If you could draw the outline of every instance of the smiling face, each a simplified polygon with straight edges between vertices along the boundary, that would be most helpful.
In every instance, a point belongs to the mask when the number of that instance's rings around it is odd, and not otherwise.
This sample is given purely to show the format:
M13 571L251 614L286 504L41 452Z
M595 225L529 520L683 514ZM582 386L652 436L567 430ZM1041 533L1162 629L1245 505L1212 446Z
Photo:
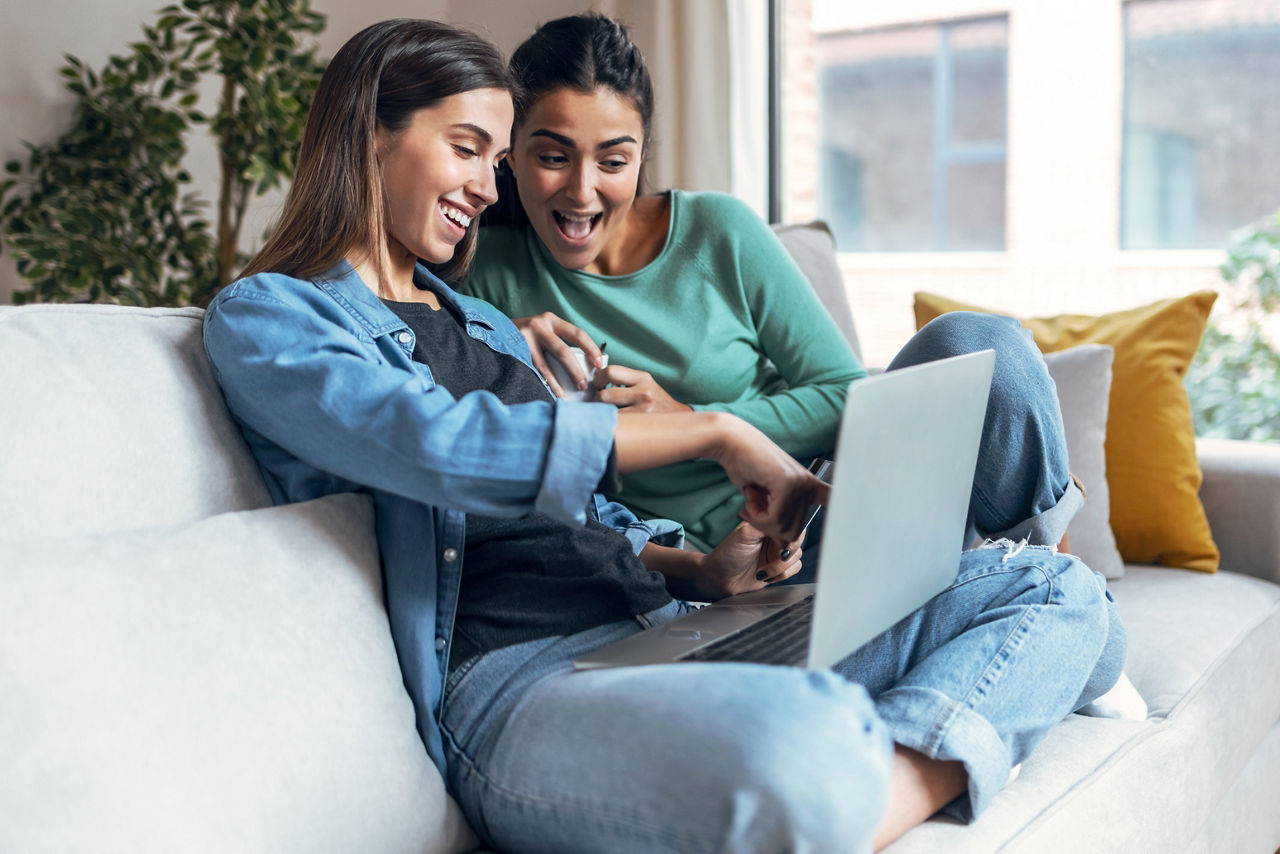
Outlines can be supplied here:
M565 267L607 274L609 255L616 255L635 201L643 155L644 134L641 116L629 99L601 87L590 93L558 88L537 98L516 130L509 162L516 178L521 203L535 231L558 263Z
M433 106L415 111L408 125L394 134L380 125L375 134L386 204L388 241L393 263L399 275L411 275L415 258L438 264L449 261L473 219L497 198L494 169L505 155L514 113L510 95L503 89L477 89L449 96Z

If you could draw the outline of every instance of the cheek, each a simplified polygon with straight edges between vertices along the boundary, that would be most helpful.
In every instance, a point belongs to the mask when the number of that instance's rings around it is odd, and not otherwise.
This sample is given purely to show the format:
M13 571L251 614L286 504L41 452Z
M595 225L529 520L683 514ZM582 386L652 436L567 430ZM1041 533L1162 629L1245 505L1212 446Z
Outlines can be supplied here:
M622 208L629 208L637 196L638 171L627 170L626 172L611 175L608 179L600 184L600 192L608 201L611 206Z
M527 207L538 205L547 201L557 193L560 185L559 173L549 170L535 170L530 170L522 177L517 176L517 183L523 201Z

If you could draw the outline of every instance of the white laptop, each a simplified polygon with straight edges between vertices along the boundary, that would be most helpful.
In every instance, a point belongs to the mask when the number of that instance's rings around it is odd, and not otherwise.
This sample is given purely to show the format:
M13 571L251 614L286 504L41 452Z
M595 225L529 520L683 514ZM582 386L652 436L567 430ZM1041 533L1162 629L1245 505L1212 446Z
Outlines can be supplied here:
M979 443L994 363L994 351L987 350L856 380L849 389L840 428L820 551L820 567L816 584L781 585L731 597L578 658L573 663L579 669L703 660L757 661L824 669L837 663L949 586L957 576Z

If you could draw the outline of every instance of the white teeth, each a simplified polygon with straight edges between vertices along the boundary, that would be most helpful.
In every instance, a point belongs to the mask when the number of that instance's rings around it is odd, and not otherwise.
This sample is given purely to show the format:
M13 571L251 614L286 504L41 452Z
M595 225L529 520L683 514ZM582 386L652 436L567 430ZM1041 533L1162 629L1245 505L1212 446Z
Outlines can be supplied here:
M594 214L584 215L573 215L556 212L557 220L562 233L572 240L581 240L590 235L598 215Z
M456 209L442 203L440 207L445 216L460 224L464 228L469 227L472 219Z

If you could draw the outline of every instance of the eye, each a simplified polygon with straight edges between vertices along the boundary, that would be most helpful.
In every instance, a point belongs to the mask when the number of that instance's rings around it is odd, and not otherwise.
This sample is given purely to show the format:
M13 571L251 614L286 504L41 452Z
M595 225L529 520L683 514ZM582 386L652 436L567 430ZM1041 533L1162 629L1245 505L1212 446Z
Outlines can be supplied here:
M478 156L478 152L464 145L454 144L452 146L457 154L461 157L469 159Z
M550 153L538 155L538 161L543 165L554 168L568 164L568 158L562 154Z
M616 158L612 158L601 161L601 166L610 171L618 171L625 168L628 164L628 161Z

